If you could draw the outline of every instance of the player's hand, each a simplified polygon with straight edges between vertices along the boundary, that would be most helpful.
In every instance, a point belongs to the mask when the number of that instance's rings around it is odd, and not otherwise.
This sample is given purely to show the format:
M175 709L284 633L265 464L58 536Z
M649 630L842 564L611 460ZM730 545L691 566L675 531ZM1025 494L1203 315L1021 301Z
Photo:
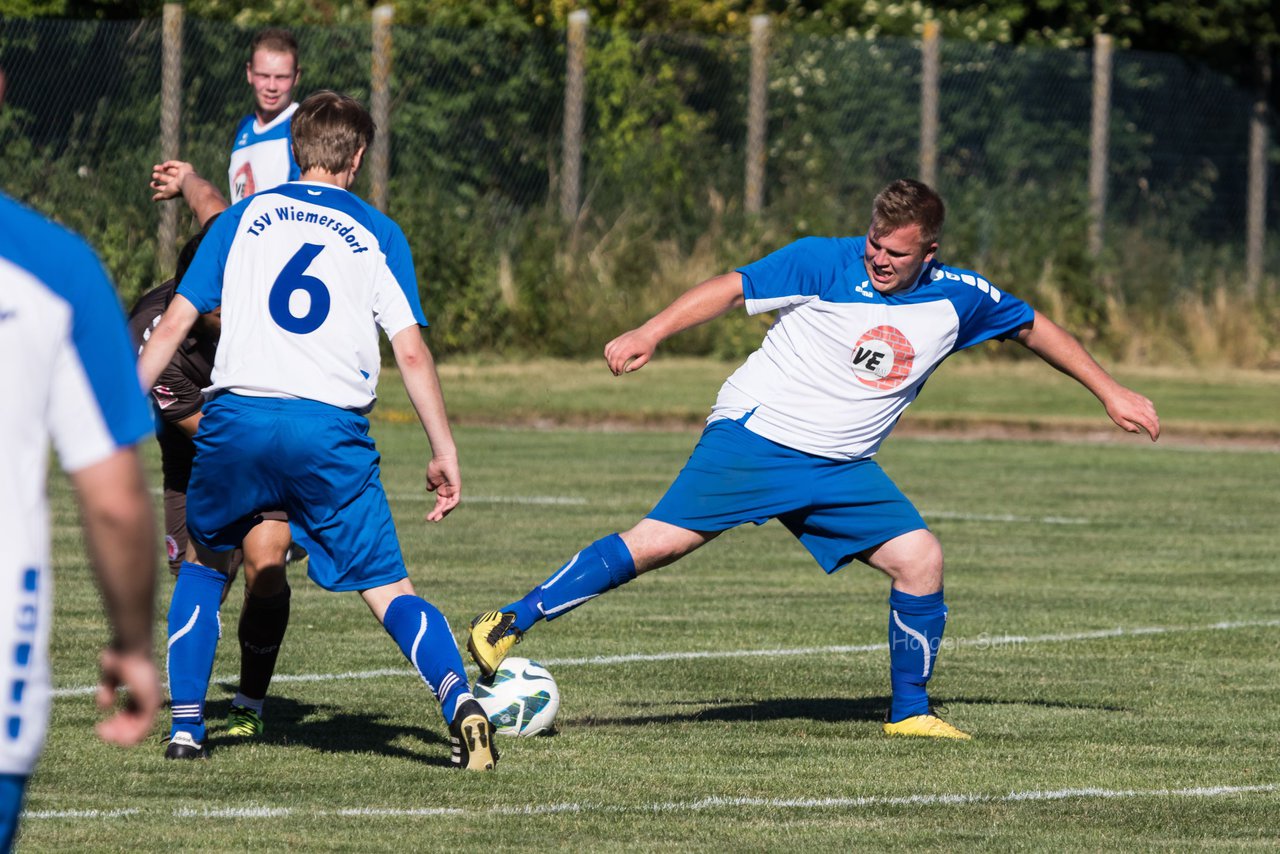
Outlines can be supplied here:
M136 745L141 742L151 730L162 701L160 685L156 667L150 656L145 654L104 649L100 656L101 678L96 698L99 709L108 710L116 707L116 690L122 686L125 690L123 704L111 716L97 724L95 728L98 735L104 742L124 746Z
M426 484L428 490L436 493L436 504L425 517L427 521L439 522L460 503L461 493L461 479L457 457L434 456L428 464L426 475Z
M638 370L651 359L659 342L642 327L627 332L610 341L604 349L604 355L609 368L615 376Z
M1159 419L1154 404L1143 395L1121 386L1116 389L1104 402L1107 414L1118 426L1130 433L1146 432L1154 443L1159 437L1160 433Z
M183 183L187 176L195 173L193 166L185 161L170 160L153 166L152 179L149 186L156 191L152 198L153 202L173 199L181 194Z

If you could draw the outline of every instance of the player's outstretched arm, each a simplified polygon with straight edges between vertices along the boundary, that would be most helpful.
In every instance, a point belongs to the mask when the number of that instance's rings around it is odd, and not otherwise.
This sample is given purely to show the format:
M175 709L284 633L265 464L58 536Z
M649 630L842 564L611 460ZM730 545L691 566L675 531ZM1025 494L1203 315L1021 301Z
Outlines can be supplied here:
M459 504L461 496L461 478L457 452L448 419L442 391L433 357L417 326L411 326L397 333L391 339L393 353L408 394L431 445L432 457L427 467L426 480L427 488L436 493L436 504L426 516L427 521L440 521Z
M668 337L711 320L745 303L741 274L735 271L708 279L687 291L644 324L617 337L606 345L604 355L609 368L615 376L638 370L650 360L658 345Z
M126 689L124 703L112 716L96 725L99 736L109 743L133 746L148 735L162 700L157 671L153 659L153 624L156 566L155 531L151 502L135 448L124 448L104 460L70 474L82 509L86 540L114 639L100 654L101 677L97 698L99 706L107 710L115 706L117 687Z
M138 358L138 374L142 390L148 394L163 370L169 363L199 316L199 312L192 303L181 294L176 294L142 348Z
M151 199L156 202L172 199L181 194L202 227L214 216L227 208L229 204L216 187L197 173L191 164L183 161L171 160L154 165L150 187L156 192Z
M1153 403L1146 397L1120 384L1099 365L1075 337L1036 310L1032 325L1022 329L1017 336L1018 340L1048 363L1079 382L1091 391L1102 403L1109 417L1121 428L1132 433L1146 432L1154 442L1160 435L1159 419Z

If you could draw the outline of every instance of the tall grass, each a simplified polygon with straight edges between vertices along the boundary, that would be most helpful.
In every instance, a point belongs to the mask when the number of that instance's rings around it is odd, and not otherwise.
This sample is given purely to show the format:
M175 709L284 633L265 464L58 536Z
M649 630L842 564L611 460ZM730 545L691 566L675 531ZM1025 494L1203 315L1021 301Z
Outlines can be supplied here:
M608 339L643 322L694 284L757 259L801 236L798 220L775 214L756 219L745 216L733 201L708 191L708 216L700 231L684 236L671 234L655 212L632 206L614 214L597 213L589 207L575 223L561 223L554 211L543 210L521 221L509 243L483 268L485 304L469 304L465 315L446 302L440 326L462 323L478 335L446 338L444 352L473 351L478 336L498 351L569 357L594 357ZM947 263L975 268L1071 330L1102 358L1119 363L1264 368L1280 367L1280 305L1270 295L1280 293L1280 281L1269 275L1256 298L1245 293L1243 259L1209 243L1173 251L1164 239L1148 237L1137 227L1116 232L1107 254L1098 263L1081 256L1081 249L1045 241L1028 246L976 248L963 232L938 253ZM737 359L757 347L772 318L735 313L664 343L665 352ZM865 226L853 218L844 233L860 234ZM1007 348L991 348L990 354L1014 352Z

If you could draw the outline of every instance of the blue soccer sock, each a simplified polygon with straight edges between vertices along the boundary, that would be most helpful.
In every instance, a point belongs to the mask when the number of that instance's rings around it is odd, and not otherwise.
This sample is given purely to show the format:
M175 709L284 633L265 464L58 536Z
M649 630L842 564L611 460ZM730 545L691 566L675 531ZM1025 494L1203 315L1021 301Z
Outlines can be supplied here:
M417 596L401 595L392 601L384 614L383 623L384 627L439 701L446 722L453 722L458 704L472 696L462 660L452 633L444 616L435 606Z
M181 731L189 734L198 742L203 743L206 734L204 706L221 629L219 610L227 576L211 568L184 561L175 585L168 613L168 649L167 666L171 704L172 723L171 736Z
M933 672L945 625L948 611L944 603L942 590L925 596L915 596L893 589L890 596L889 640L892 690L892 701L889 720L896 723L908 717L929 713L929 702L926 686Z
M598 540L582 550L540 585L532 590L523 598L503 608L516 614L515 627L522 632L526 631L542 618L550 620L571 610L603 593L627 583L636 577L634 561L621 537L615 533Z

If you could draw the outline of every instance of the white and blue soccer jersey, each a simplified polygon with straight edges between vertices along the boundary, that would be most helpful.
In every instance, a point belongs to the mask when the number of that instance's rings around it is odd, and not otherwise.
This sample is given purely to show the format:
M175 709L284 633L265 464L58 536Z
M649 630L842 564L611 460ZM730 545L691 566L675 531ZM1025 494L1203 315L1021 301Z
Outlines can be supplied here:
M260 124L254 114L247 115L237 127L230 158L229 175L230 200L234 204L254 194L300 178L301 173L293 155L291 144L291 118L299 105L295 102L265 126Z
M30 774L43 743L50 701L50 677L47 651L52 586L46 489L50 437L65 471L74 472L100 462L149 435L152 429L149 408L139 389L133 352L117 296L93 252L80 238L0 194L0 365L0 398L6 402L0 409L0 774Z
M1034 318L1031 307L970 271L952 268L935 260L925 267L915 285L904 292L883 296L870 284L863 260L865 237L801 239L740 270L748 313L779 312L763 343L722 386L709 420L740 419L750 431L785 446L834 460L872 457L935 368L950 354L989 339L1008 337Z
M208 394L225 391L245 396L309 399L352 410L366 411L373 405L380 366L378 326L391 338L408 327L426 325L407 239L393 221L351 193L324 183L294 182L260 193L226 210L213 225L177 290L203 313L222 306L222 330Z

